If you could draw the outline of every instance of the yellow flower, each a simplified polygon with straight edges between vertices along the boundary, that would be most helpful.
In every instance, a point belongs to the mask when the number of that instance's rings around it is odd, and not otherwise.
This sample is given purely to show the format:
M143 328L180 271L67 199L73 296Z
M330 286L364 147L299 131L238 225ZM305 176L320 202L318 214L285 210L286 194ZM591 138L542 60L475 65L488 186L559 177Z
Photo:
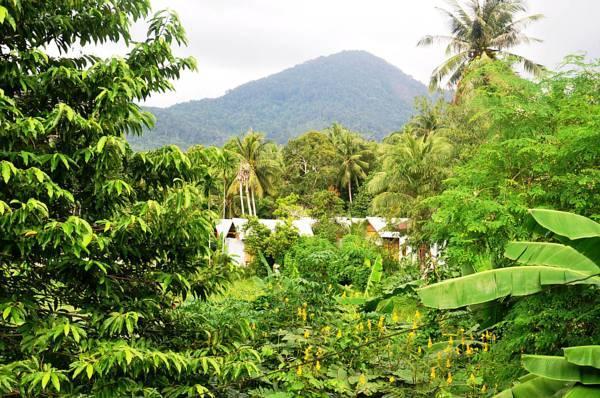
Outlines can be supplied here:
M484 345L483 351L486 352L490 351L489 350L489 347L487 342L485 342Z
M342 337L342 333L341 329L338 329L338 331L336 335L337 338L341 338Z
M298 366L296 372L297 376L302 376L303 370L302 371L302 366Z
M421 314L417 309L415 313L415 318L418 319L422 318L421 317Z
M304 302L303 305L304 308L307 308L307 304L308 306L307 302Z
M311 355L312 346L309 345L305 350L304 360L307 361L310 359Z
M307 339L310 337L310 332L309 330L305 330L304 333L304 338Z
M384 316L380 316L378 323L378 325L377 325L379 330L382 330L384 327L385 318Z
M473 355L473 350L471 346L467 344L466 355L469 356Z
M429 337L428 342L428 348L432 348L433 344L431 337Z
M451 335L448 343L449 346L452 346L454 344L454 340L452 336Z
M432 379L436 379L437 375L436 377L436 368L434 367L431 368L430 377Z
M372 323L370 319L367 322L367 327L370 332L372 329Z
M458 346L457 346L455 350L457 356L460 356L461 352Z
M420 345L418 348L418 354L421 354L422 353L422 349Z
M481 389L482 394L483 393L487 392L487 388L485 384L484 384Z
M359 385L365 385L367 382L366 376L363 374L361 374L358 381Z
M446 381L448 385L452 384L453 380L451 372L448 372L448 375Z
M396 323L399 321L399 316L397 312L394 312L392 315L392 320L395 324Z
M285 303L288 303L289 302L289 298L285 297L284 300Z
M322 333L326 335L330 334L331 328L330 326L326 326L322 328Z
M472 372L468 380L469 385L470 384L476 384L476 379L474 374Z
M389 382L392 383L394 383L396 380L394 376L390 376L389 378Z
M451 367L451 362L449 357L448 356L446 363L446 367L449 368Z
M315 365L315 369L317 372L320 371L321 367L320 361L318 360L317 360Z

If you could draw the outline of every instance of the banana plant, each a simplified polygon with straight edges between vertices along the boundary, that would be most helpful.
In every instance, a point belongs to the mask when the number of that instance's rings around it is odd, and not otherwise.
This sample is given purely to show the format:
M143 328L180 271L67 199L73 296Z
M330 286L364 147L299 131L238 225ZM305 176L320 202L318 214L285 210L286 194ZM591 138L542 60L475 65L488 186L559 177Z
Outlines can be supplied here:
M370 272L364 292L362 295L351 297L343 297L338 300L341 304L364 305L368 300L372 298L371 294L373 290L381 281L383 274L383 264L382 257L378 256L373 264L371 264L370 258L366 258L364 263L365 267L370 268Z
M517 266L490 270L437 283L418 290L419 297L426 306L442 309L450 309L488 302L510 296L517 297L536 293L549 286L583 284L600 286L600 224L588 218L570 213L544 209L533 209L529 212L540 226L555 235L558 243L531 242L514 242L507 244L505 256L517 262ZM523 355L523 367L530 373L517 381L514 387L498 394L497 398L561 397L570 398L587 398L600 397L600 345L564 348L564 356Z

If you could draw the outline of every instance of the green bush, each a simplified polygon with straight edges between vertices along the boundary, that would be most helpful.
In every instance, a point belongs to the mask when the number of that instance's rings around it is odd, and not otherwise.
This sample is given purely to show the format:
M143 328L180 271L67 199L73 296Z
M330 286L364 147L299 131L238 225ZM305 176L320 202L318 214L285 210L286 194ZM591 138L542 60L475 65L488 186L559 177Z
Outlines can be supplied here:
M510 387L511 382L526 373L521 364L521 354L563 355L562 348L572 346L579 346L595 344L600 340L600 298L596 289L590 288L577 289L568 286L552 288L536 295L520 298L510 310L499 326L498 332L500 339L498 343L492 346L491 353L482 363L486 383L490 385L498 384L502 389Z

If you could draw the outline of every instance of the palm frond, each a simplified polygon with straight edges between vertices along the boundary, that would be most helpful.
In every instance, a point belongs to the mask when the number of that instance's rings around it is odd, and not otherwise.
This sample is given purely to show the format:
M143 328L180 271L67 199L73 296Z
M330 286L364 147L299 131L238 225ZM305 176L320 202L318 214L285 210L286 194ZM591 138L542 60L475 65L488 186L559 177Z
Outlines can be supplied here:
M469 58L469 53L465 51L457 54L451 57L433 71L432 74L429 86L430 90L434 90L439 87L441 83L447 76L452 74L462 65L466 64Z
M501 54L509 59L513 59L517 62L521 64L526 72L530 73L534 76L539 77L543 75L546 71L546 68L542 65L534 62L522 56L516 54L502 51Z

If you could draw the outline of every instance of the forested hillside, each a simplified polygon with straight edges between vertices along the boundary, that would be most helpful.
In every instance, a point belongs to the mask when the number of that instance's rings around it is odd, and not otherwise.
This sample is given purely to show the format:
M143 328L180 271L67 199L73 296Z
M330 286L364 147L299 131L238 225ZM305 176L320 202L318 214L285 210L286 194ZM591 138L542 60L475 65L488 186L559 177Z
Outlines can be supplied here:
M269 139L283 143L305 131L323 129L336 121L371 138L381 138L388 133L399 129L412 114L414 98L427 93L425 86L385 61L364 51L346 51L333 55L315 59L268 77L242 85L219 98L187 102L167 108L148 108L157 118L156 127L141 138L129 137L130 141L135 148L146 149L168 144L177 144L184 149L195 144L207 144L222 145L227 139L251 129L265 133Z

